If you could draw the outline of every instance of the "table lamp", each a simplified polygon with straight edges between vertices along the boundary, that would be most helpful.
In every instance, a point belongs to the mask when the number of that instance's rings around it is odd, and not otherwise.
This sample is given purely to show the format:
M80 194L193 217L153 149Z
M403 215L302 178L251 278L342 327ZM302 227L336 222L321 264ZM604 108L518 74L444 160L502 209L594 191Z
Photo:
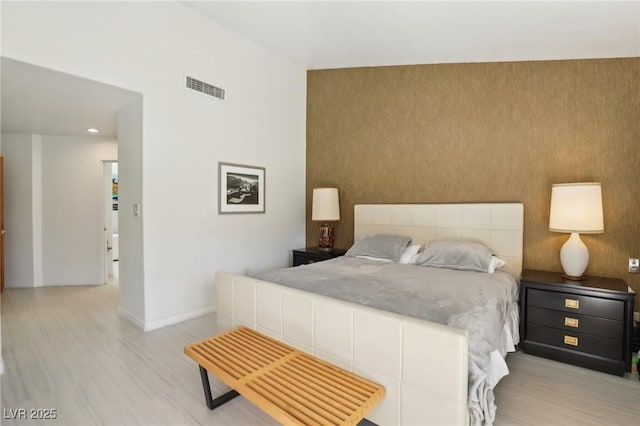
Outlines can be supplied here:
M332 221L338 221L340 217L338 188L313 188L312 213L312 221L323 221L318 230L318 247L319 251L328 252L332 252L335 241L335 235L333 226L327 222Z
M582 276L588 265L589 259L589 252L587 247L580 238L579 233L604 233L601 187L601 183L595 182L593 183L565 183L552 185L549 230L555 232L571 233L569 239L565 242L560 251L560 258L562 267L565 273L563 277L572 280L584 280Z

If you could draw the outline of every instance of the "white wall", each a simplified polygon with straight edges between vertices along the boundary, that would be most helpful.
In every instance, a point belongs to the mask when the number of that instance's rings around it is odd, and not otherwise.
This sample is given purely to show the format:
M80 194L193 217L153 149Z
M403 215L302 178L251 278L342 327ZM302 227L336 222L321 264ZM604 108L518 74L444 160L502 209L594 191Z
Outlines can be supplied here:
M118 171L119 169L119 227L123 238L119 238L119 313L143 328L145 327L145 287L139 284L144 283L144 260L143 227L142 216L133 216L133 206L142 202L142 155L142 145L136 142L142 139L142 125L143 121L142 100L141 98L118 111L118 138L120 145Z
M32 135L14 135L2 134L2 155L4 159L4 215L6 233L5 238L5 287L29 287L34 285L33 230L32 189L32 174L33 146Z
M2 49L5 56L118 86L143 93L142 200L144 255L143 261L144 299L144 324L147 329L169 324L211 310L215 304L213 287L215 270L240 272L287 265L291 249L304 244L306 73L304 69L221 27L177 3L26 3L2 2ZM266 167L266 215L217 215L217 166L218 160ZM187 74L227 89L227 99L222 102L183 88ZM122 212L130 211L131 206L121 205ZM121 215L121 237L125 233ZM120 166L125 161L121 151Z
M43 285L71 285L104 284L104 258L105 244L104 237L102 177L103 168L102 160L117 160L117 141L93 136L79 137L42 135L42 263Z
M92 136L83 137L42 135L2 135L5 164L5 224L8 231L6 237L6 287L31 287L45 285L79 285L104 283L102 200L102 160L117 160L117 144L116 140Z

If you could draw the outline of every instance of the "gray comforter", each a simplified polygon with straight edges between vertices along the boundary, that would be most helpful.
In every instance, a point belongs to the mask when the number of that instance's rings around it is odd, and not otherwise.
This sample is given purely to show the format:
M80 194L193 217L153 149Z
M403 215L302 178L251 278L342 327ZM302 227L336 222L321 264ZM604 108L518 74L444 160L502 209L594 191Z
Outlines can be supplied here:
M472 424L492 424L495 414L493 388L497 382L508 370L498 365L502 360L495 352L503 347L504 329L514 324L513 318L517 313L518 283L510 274L499 271L493 274L444 269L384 262L346 257L340 257L331 260L293 268L282 269L260 274L257 278L311 292L429 321L440 323L469 331L469 407ZM513 342L517 344L517 330L513 330Z

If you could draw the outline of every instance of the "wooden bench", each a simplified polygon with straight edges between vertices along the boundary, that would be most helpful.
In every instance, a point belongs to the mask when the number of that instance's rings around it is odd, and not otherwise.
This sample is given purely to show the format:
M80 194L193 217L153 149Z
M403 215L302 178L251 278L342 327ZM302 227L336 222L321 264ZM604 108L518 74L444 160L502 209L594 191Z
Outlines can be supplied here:
M239 327L185 347L184 352L199 364L207 406L212 410L240 394L280 422L287 425L356 425L384 396L385 391L383 387L291 347L246 327ZM214 400L212 396L207 371L211 373L233 389Z

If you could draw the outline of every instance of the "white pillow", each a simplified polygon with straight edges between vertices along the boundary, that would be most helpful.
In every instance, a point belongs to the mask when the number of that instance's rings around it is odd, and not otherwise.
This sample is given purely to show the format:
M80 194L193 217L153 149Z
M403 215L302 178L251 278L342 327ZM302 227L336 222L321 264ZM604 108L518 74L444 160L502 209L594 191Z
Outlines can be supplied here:
M414 259L415 257L418 253L421 247L420 245L409 245L404 251L399 261L400 264L410 264L414 263Z
M495 256L492 256L489 265L488 269L488 273L494 273L496 269L497 270L500 269L504 266L506 262L503 260Z

